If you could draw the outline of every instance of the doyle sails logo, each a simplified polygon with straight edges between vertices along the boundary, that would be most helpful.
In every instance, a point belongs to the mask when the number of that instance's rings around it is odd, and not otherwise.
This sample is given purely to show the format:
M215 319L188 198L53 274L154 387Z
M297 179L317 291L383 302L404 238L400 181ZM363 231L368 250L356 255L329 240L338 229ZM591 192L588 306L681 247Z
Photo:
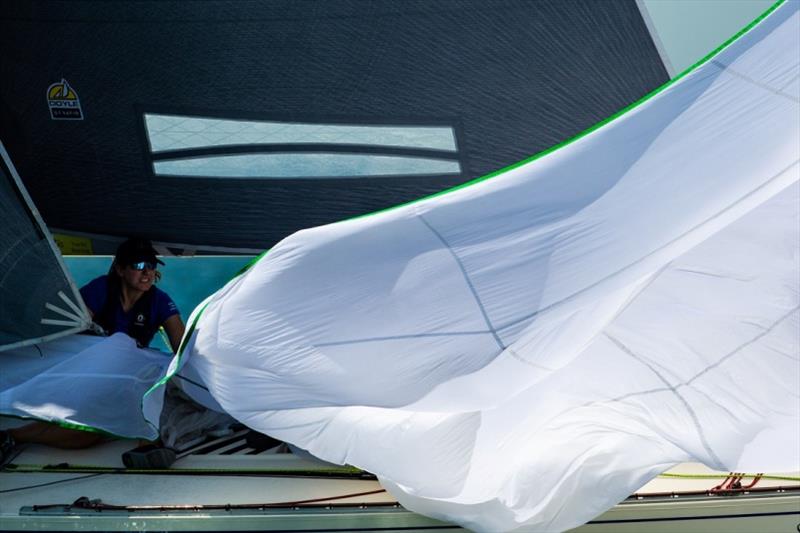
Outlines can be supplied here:
M74 89L69 85L64 78L60 82L52 84L47 91L47 99L51 117L54 120L83 120L83 114L78 96Z

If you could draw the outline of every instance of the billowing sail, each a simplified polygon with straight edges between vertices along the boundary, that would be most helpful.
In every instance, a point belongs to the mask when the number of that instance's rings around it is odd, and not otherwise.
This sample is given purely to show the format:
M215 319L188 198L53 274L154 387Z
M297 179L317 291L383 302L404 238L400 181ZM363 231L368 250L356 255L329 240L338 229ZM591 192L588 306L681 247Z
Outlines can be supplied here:
M230 0L100 3L88 0L65 3L37 0L5 4L0 12L0 133L48 227L87 234L140 235L162 242L262 251L296 230L340 220L422 197L505 167L566 139L630 104L669 79L635 1L563 0L494 2L463 0L443 2L378 0L374 1L235 2Z
M203 304L193 315L182 353L167 370L192 396L264 432L285 439L327 460L369 469L409 509L481 530L558 531L586 522L676 462L696 460L718 469L763 471L800 469L800 351L797 337L800 303L800 117L800 2L792 0L777 6L694 70L655 92L624 114L586 132L561 147L470 185L376 214L299 232L284 240ZM121 337L76 340L88 349L74 356L73 339L49 345L56 366L41 368L30 347L14 353L28 364L3 384L2 411L152 439L161 413L163 389L154 386L144 396L143 411L103 412L72 391L78 380L98 378L129 402L153 381L163 383L166 360L153 357L143 366L136 347ZM151 150L178 151L189 159L238 156L232 145L168 147L171 114L152 112ZM61 77L49 89L51 116L75 125L90 116L81 88ZM292 123L291 132L307 149L308 124ZM246 131L270 138L282 124L271 123ZM445 153L449 144L436 127L429 137ZM182 128L232 126L187 120ZM413 156L430 159L432 149L416 147ZM398 142L397 131L382 138L383 146ZM111 378L123 378L132 388L124 392ZM84 372L80 365L96 365L101 372ZM116 357L100 357L110 348Z
M373 471L408 508L480 530L565 530L592 518L677 461L696 460L718 469L797 469L800 463L798 365L798 180L800 176L800 14L795 0L781 5L698 67L616 119L539 158L463 188L369 216L299 232L281 242L196 311L182 361L224 409L253 428L287 440L327 460L352 464Z
M4 146L0 142L0 211L3 215L0 230L0 333L0 351L16 347L45 341L86 329L90 326L91 320L74 284L65 269L54 243L31 201Z

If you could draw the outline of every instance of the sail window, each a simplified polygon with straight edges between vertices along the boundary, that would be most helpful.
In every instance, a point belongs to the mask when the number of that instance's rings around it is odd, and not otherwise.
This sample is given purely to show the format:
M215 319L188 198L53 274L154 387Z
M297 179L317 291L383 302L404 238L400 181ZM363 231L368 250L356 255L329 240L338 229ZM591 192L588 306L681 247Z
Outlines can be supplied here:
M409 175L433 175L456 174L460 172L459 162L454 161L406 157L352 154L308 153L276 153L272 154L254 154L178 159L179 160L156 161L154 165L156 175L165 176L252 178L298 178L388 176Z
M358 125L296 123L286 122L220 119L146 113L145 118L146 129L152 152L219 146L289 144L344 144L422 148L455 152L457 147L453 127L430 126Z
M420 124L408 125L380 124L333 124L247 120L145 113L144 122L155 175L171 177L200 177L273 179L408 176L428 175L435 176L460 174L462 170L454 126L447 125Z

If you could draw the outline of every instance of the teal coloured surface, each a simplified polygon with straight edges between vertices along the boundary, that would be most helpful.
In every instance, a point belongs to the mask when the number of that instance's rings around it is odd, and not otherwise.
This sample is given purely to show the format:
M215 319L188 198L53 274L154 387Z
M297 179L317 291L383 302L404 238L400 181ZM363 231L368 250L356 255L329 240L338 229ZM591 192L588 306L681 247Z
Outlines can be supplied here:
M672 76L678 74L698 61L744 27L774 4L776 0L642 0L673 69Z
M199 256L195 257L161 257L165 264L159 267L163 277L156 285L162 290L169 294L175 302L185 322L193 309L208 296L223 286L243 267L251 261L254 256ZM81 287L96 277L107 274L112 260L111 256L65 256L64 260L78 287ZM169 351L158 334L150 347Z

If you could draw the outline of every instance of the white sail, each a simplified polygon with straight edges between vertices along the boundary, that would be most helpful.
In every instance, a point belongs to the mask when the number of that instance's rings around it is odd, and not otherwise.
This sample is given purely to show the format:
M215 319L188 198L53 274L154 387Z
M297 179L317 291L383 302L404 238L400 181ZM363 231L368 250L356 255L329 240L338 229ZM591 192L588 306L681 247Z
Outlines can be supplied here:
M349 463L375 472L407 508L481 530L564 530L592 518L677 461L696 460L718 469L798 469L798 188L800 172L799 4L789 1L694 71L615 120L552 153L467 187L377 214L293 234L206 302L184 354L189 365L224 409L253 428L287 440L329 461Z
M800 150L800 99L798 85L798 1L787 2L700 67L615 120L548 155L467 187L371 216L300 232L281 242L249 270L207 301L186 350L188 364L223 408L252 427L294 443L329 461L349 463L375 472L407 508L481 530L564 530L592 518L674 463L694 459L716 468L798 468L798 189Z

